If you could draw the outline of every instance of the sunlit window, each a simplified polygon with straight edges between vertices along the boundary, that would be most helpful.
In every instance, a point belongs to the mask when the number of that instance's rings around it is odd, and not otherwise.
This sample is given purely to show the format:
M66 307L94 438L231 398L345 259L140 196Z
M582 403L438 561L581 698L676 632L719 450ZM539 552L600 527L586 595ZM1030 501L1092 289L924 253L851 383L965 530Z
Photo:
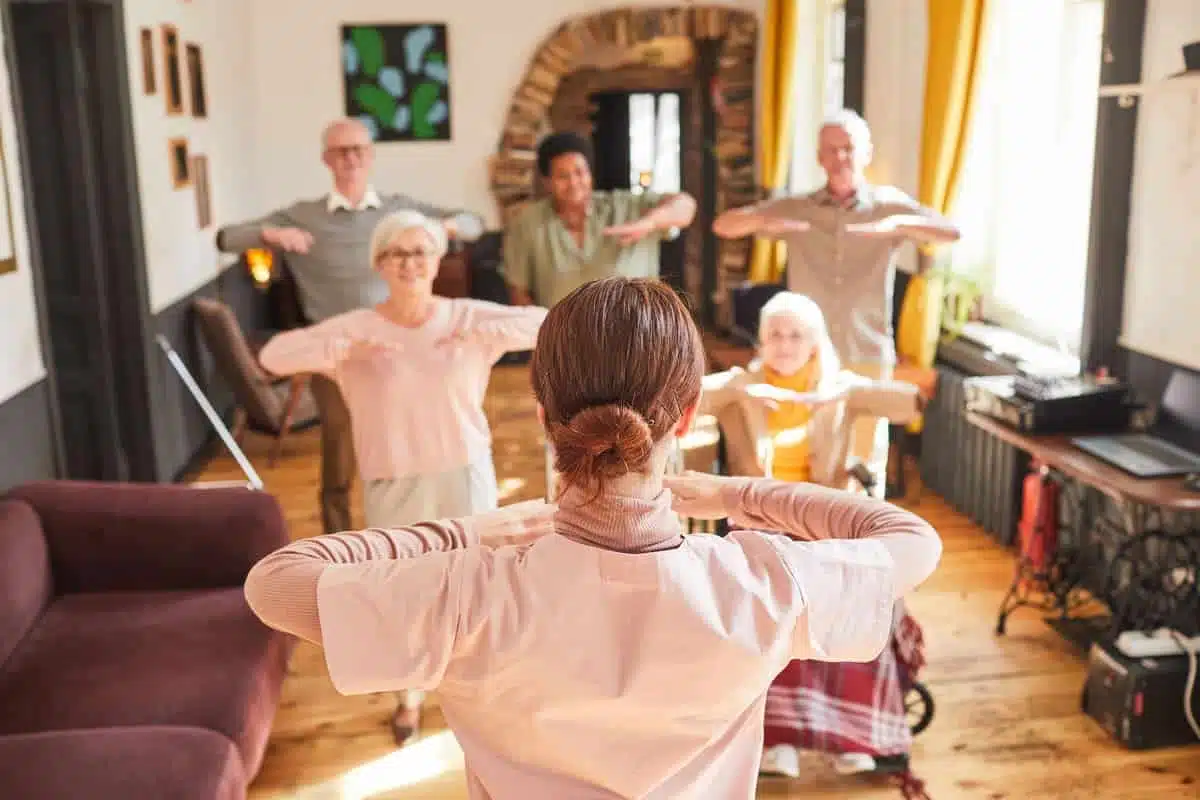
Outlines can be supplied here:
M660 193L680 192L682 181L680 99L678 94L672 93L653 94L649 93L638 93L630 95L630 186L636 191L652 191Z
M962 240L952 250L953 269L977 277L985 286L985 314L989 319L1078 353L1081 337L1091 204L1103 16L1103 0L1009 0L991 5L978 93L953 215L962 228Z

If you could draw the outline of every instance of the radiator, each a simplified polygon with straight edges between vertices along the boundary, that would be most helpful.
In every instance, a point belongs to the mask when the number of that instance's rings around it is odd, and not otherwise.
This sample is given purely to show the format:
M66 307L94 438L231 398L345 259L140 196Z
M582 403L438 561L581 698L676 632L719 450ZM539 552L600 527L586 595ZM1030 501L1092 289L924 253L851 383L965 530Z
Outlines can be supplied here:
M1016 537L1021 501L1022 482L1028 468L1028 455L971 425L965 418L964 379L985 370L969 370L943 359L937 363L938 381L935 395L925 410L921 441L920 472L923 483L1004 545L1011 545Z

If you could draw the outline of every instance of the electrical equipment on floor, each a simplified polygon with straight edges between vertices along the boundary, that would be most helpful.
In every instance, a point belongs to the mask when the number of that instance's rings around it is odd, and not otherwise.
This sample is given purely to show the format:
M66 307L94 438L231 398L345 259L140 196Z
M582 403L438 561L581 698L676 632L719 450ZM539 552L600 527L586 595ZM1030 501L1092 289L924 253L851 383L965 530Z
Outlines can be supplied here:
M1099 380L1084 376L1061 378L1039 378L1021 375L974 377L964 382L967 409L998 420L1024 433L1031 434L1060 434L1127 430L1130 426L1134 406L1130 403L1128 386L1118 382Z
M1091 648L1083 700L1085 713L1100 724L1116 741L1128 749L1137 750L1195 744L1200 740L1200 733L1195 730L1195 718L1200 715L1200 706L1195 691L1197 658L1181 654L1182 646L1173 655L1133 658L1122 653L1116 643L1096 643ZM1155 634L1146 634L1145 638L1155 639ZM1125 645L1132 641L1128 636Z

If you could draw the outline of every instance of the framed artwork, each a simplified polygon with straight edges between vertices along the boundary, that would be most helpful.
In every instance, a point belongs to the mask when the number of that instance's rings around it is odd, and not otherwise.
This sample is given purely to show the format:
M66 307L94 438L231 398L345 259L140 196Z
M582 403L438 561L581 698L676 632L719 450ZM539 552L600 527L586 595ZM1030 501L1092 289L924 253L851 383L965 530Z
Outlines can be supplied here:
M188 141L185 137L169 139L169 154L171 174L173 188L177 189L187 187L191 182L191 164Z
M183 112L183 83L180 51L180 42L177 28L171 25L164 25L162 29L163 35L164 83L164 91L167 114L176 115Z
M198 225L201 230L209 228L212 223L211 200L210 193L208 163L207 156L203 155L196 155L191 157L191 165L190 174L195 194L197 206L197 217Z
M154 42L153 31L149 28L141 28L140 33L140 44L142 67L143 90L146 95L153 95L157 91L155 62L154 55Z
M200 46L194 43L187 43L185 50L188 69L190 102L192 117L203 118L207 117L207 103L202 53Z
M444 23L392 25L343 25L341 31L341 48L346 116L362 120L377 142L446 141L451 140L450 95L447 29Z
M15 255L15 240L8 180L7 175L8 167L2 145L0 145L0 275L14 272L17 267Z

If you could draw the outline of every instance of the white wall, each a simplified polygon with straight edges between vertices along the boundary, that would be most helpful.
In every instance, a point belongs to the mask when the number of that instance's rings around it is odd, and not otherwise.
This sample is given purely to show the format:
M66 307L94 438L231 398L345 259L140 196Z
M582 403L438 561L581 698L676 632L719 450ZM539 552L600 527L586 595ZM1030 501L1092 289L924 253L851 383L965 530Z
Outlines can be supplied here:
M186 3L175 0L126 0L124 4L133 120L151 310L156 313L216 277L220 267L232 260L215 252L214 232L222 220L238 219L256 213L261 206L257 181L256 145L269 146L271 141L255 136L255 48L269 53L278 40L274 34L262 41L255 36L252 0L208 0ZM183 115L169 116L166 111L162 24L174 24L179 30L181 60L185 43L194 42L202 47L208 110L207 119L193 119L190 108L186 61L181 65L185 83ZM173 189L167 140L186 135L192 153L208 155L214 225L203 231L199 228L193 187ZM140 29L153 28L158 91L151 96L143 92ZM298 16L294 1L281 16L282 21Z
M915 197L918 191L925 80L927 3L910 0L867 0L864 116L872 130L876 154L867 175L872 182L896 186ZM909 246L901 251L899 267L911 272L916 266L916 251Z
M1200 85L1195 79L1185 88L1172 88L1148 93L1139 102L1132 199L1122 342L1126 347L1167 361L1200 370L1200 223ZM1153 82L1183 69L1181 45L1200 40L1200 3L1195 0L1149 0L1147 11L1142 70L1142 82Z
M12 250L17 262L17 270L0 277L0 402L6 401L45 376L38 333L29 254L29 242L24 209L23 189L18 159L19 155L11 89L6 62L0 61L0 134L2 138L4 165L13 230ZM0 31L0 53L5 44ZM0 257L7 257L9 253L3 252Z
M400 191L446 206L468 208L484 214L492 225L499 221L488 187L487 160L493 154L511 97L542 40L568 17L620 7L673 5L661 0L518 0L514 2L485 2L481 0L443 0L435 4L413 0L346 0L337 3L304 0L304 13L297 13L297 0L253 0L254 29L264 34L254 65L254 119L264 211L325 192L328 179L319 158L319 134L326 122L344 113L340 57L340 25L358 22L446 22L449 47L452 141L444 143L392 143L379 146L375 180L381 190ZM759 11L763 0L733 0L722 5ZM237 216L223 216L218 222L234 222Z

